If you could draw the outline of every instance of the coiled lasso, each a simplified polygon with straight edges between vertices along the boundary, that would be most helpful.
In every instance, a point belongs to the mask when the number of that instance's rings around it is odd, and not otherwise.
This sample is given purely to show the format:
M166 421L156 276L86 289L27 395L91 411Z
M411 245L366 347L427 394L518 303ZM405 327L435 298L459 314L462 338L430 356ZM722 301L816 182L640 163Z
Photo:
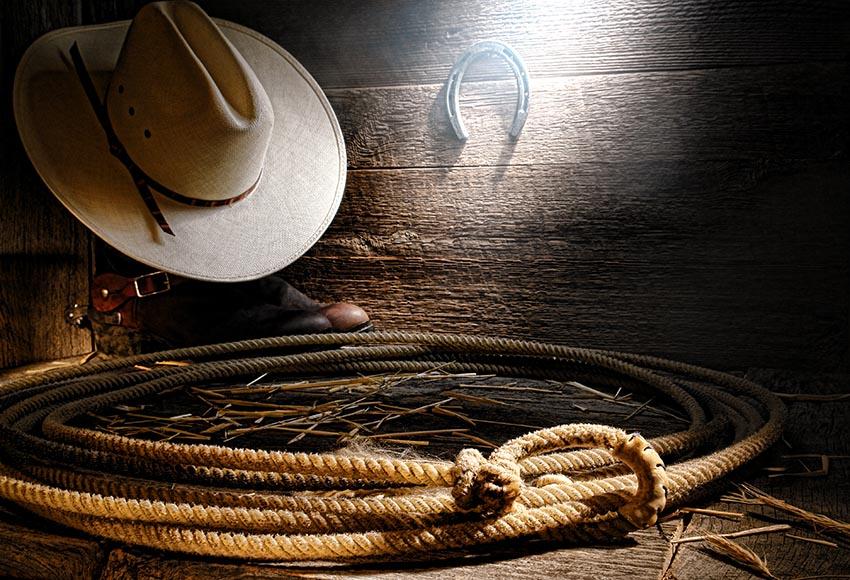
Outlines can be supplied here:
M100 537L171 551L259 560L346 559L411 555L520 538L591 542L610 540L655 523L658 513L693 499L711 484L757 456L780 437L785 414L783 403L765 389L740 377L653 357L478 336L381 332L281 337L175 350L70 368L0 384L0 496L44 517ZM685 409L691 421L690 429L651 440L607 426L570 424L540 430L507 442L486 458L474 449L461 450L455 462L401 459L377 454L312 454L133 439L75 426L72 420L86 413L166 390L209 381L238 380L268 372L283 376L428 371L437 365L446 372L474 372L516 377L562 379L599 373L659 391ZM130 372L135 365L190 359L190 366L156 366L145 372ZM713 452L666 466L661 459L696 454L713 442ZM734 427L735 441L718 446L728 428ZM356 493L362 488L380 489L381 493Z

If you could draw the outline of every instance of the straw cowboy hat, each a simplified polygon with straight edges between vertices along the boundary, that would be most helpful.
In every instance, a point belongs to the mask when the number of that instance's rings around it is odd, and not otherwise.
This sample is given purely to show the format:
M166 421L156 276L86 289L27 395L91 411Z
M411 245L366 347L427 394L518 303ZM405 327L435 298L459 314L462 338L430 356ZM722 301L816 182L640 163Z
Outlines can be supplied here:
M341 131L329 103L316 82L294 58L274 42L248 28L208 17L195 3L180 1L147 4L132 21L55 30L38 39L25 53L16 72L13 99L15 116L21 140L36 170L56 197L94 233L122 252L150 266L190 278L214 281L252 280L286 267L313 245L329 225L339 205L345 183L346 157Z

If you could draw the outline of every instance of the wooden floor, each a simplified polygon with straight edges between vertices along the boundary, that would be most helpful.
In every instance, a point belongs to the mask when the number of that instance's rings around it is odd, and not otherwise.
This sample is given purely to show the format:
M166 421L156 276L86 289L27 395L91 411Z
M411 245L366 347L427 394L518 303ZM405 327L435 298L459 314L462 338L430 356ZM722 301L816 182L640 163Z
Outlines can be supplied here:
M432 555L429 560L381 563L286 565L255 564L166 554L94 539L39 519L10 504L0 504L0 575L27 578L173 579L182 578L322 578L359 577L392 578L413 575L424 578L604 578L628 580L639 578L690 579L751 577L748 573L704 550L700 544L684 544L675 549L669 540L709 532L741 530L781 522L794 524L794 535L819 539L829 537L813 533L809 527L772 510L723 503L716 500L724 489L718 489L698 507L748 512L742 522L697 515L676 519L631 535L625 542L601 546L564 546L535 543L516 543L493 550L443 556ZM850 400L839 402L792 402L785 440L756 465L733 477L731 481L749 481L792 504L850 522L850 504L846 501L850 487ZM835 548L787 537L780 533L739 539L767 559L772 570L779 578L850 573L850 542L832 537L840 546ZM607 405L602 400L575 399L585 411L578 410L567 400L556 406L531 399L522 405L524 421L545 425L571 421L590 421L617 424L623 420L622 408ZM751 369L748 375L778 392L835 394L850 392L850 375L818 375ZM819 459L808 460L808 468L793 460L783 460L782 455L807 453L843 456L832 460L828 475L765 477L764 466L786 466L791 473L820 469ZM670 428L669 422L648 414L629 418L628 426L649 435L659 434ZM424 395L401 392L398 396L410 405L410 398Z

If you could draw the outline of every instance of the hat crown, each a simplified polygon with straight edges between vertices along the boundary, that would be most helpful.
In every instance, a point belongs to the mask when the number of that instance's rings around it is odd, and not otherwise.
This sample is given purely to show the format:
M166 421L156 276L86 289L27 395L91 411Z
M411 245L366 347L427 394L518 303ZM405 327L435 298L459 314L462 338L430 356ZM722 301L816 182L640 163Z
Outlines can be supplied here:
M106 104L113 129L133 162L157 182L185 196L210 201L226 200L249 190L261 173L274 122L272 103L251 68L208 16L194 3L181 1L149 3L140 10L130 26L107 91Z

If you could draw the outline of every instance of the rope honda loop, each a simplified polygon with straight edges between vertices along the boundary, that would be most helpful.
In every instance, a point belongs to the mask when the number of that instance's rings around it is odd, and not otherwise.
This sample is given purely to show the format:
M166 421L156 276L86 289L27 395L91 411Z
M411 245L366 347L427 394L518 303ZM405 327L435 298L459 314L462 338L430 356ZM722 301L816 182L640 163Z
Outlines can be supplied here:
M523 486L519 464L519 459L532 453L544 453L574 447L604 447L617 459L633 470L637 478L638 488L631 501L620 508L619 512L638 529L654 524L666 501L665 493L667 480L662 459L647 441L637 433L628 436L624 431L599 425L577 424L560 426L533 432L508 442L493 452L487 461L477 449L463 449L458 455L453 472L456 479L451 493L460 509L488 513L503 513L511 510L514 502L521 495Z
M757 384L729 374L654 357L478 336L381 332L280 337L167 351L69 368L0 384L0 496L52 521L104 538L174 552L269 561L338 560L419 555L507 540L543 538L565 542L608 542L655 523L661 511L681 506L764 451L780 437L786 411L777 397ZM80 426L85 415L175 389L211 382L240 382L270 372L276 382L292 377L429 372L437 368L446 373L474 373L560 382L595 377L609 384L654 390L683 409L691 424L686 430L650 439L606 425L572 424L549 427L509 440L486 457L475 449L462 449L454 461L402 458L379 452L306 453L136 439ZM163 361L191 361L185 366L155 365Z

